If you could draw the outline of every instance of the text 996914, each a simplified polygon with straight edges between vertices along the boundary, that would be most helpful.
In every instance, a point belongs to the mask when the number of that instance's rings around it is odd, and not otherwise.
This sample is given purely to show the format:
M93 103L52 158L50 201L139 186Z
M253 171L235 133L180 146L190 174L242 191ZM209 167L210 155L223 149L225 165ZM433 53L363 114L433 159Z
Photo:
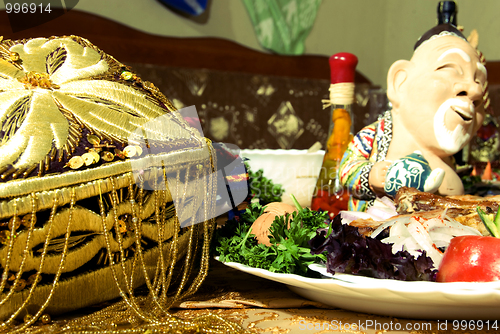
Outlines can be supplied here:
M19 14L24 14L47 13L51 13L52 11L50 2L47 3L27 2L22 3L18 2L9 2L5 1L5 9L8 14L12 13Z
M32 28L46 23L68 13L72 9L78 4L79 0L3 0L5 7L5 12L7 15L13 33Z

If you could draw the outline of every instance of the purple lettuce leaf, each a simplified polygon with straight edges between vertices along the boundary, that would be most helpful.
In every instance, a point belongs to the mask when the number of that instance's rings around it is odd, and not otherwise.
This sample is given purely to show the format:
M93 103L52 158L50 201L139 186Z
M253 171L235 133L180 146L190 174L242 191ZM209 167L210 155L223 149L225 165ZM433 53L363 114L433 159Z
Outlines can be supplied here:
M337 215L330 224L330 228L317 229L316 234L309 242L312 254L318 254L325 253L327 259L326 263L327 271L332 274L336 272L386 279L391 279L411 281L435 281L437 270L433 268L433 262L424 252L416 258L407 251L400 251L393 255L391 244L386 244L377 239L362 236L356 227L341 223L341 215Z

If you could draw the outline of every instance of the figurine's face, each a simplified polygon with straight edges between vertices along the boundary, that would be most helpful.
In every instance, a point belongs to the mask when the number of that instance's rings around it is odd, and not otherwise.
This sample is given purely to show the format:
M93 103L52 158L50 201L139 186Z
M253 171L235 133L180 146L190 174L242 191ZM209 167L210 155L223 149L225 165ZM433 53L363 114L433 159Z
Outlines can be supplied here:
M463 40L454 36L443 36L430 41L420 46L411 59L407 77L405 81L404 97L400 99L401 115L405 126L420 143L441 155L452 155L464 147L481 124L484 117L484 109L482 103L483 86L486 80L486 69L480 62L476 50Z

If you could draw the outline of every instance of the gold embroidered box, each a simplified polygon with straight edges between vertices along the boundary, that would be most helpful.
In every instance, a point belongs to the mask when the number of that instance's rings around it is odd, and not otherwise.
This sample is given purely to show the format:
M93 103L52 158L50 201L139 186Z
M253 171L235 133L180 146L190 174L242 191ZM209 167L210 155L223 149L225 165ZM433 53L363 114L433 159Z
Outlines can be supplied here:
M165 310L176 300L195 291L206 275L209 242L213 227L214 203L202 197L216 192L216 181L209 176L214 172L214 157L211 144L189 125L153 84L142 80L128 68L84 39L76 36L65 36L14 41L0 40L0 273L0 321L4 327L24 321L26 327L47 314L57 314L120 297L142 314L135 299L134 288L146 284L155 305ZM173 203L173 197L184 203L182 220ZM195 261L198 270L189 278ZM175 285L174 297L168 297Z

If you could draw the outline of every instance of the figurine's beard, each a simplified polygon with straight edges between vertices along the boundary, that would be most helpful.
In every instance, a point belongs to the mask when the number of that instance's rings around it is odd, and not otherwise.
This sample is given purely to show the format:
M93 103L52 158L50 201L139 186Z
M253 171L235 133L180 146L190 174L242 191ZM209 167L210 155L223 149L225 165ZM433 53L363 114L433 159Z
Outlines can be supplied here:
M434 119L434 132L438 144L441 149L448 154L454 154L464 147L470 139L473 126L473 123L466 130L462 124L458 124L453 130L448 129L445 124L445 119L446 113L450 110L452 106L455 106L466 109L472 108L472 114L474 115L473 105L471 108L468 103L459 99L453 98L447 100L439 107ZM455 112L452 109L451 112Z

